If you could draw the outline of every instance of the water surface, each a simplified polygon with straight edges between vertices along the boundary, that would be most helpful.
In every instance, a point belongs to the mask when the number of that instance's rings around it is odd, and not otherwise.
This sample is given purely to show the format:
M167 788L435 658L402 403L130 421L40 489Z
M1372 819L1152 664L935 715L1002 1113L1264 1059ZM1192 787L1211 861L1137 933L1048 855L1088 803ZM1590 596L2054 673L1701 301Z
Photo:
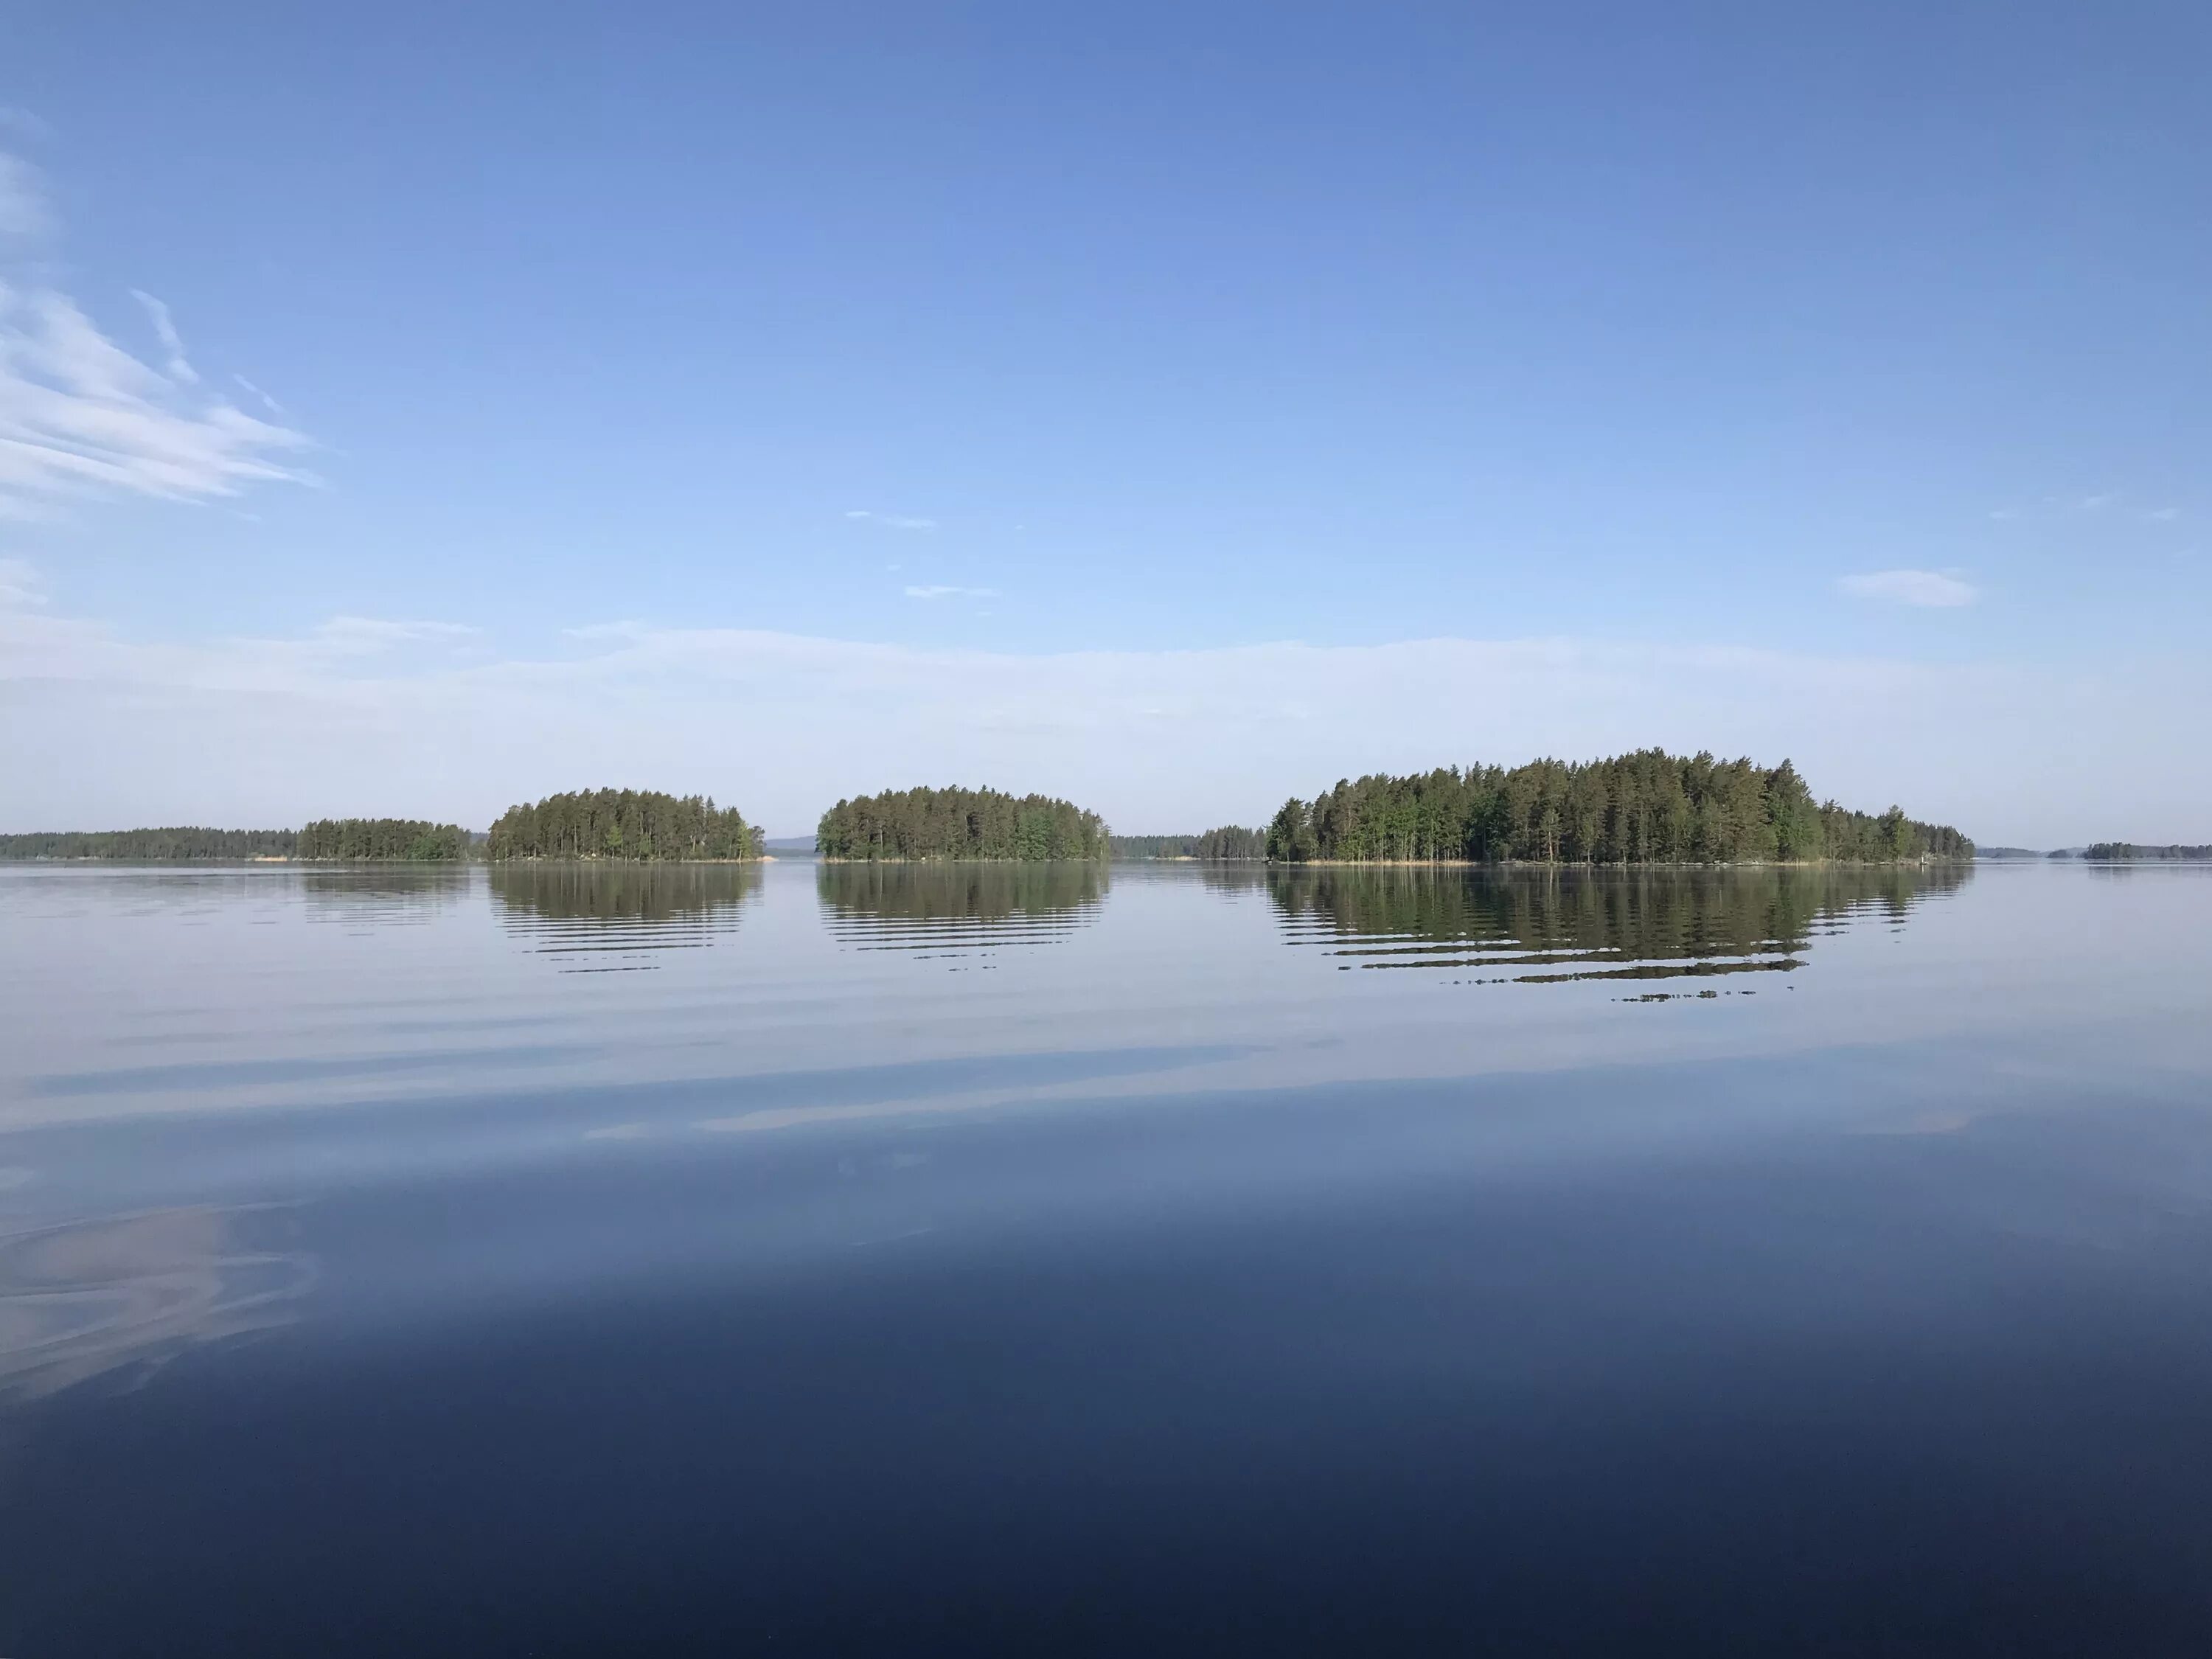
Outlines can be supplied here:
M1065 867L893 870L788 864L604 870L3 869L0 883L0 1653L1505 1651L2198 1653L2212 1637L2212 871L1560 872Z

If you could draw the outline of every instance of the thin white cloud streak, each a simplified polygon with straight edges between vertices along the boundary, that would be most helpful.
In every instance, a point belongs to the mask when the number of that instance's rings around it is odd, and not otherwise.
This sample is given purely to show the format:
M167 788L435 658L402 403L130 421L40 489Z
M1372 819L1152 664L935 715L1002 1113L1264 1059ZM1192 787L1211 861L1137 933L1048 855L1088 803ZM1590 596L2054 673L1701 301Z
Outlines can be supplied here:
M1838 583L1840 591L1852 597L1924 608L1953 608L1972 605L1978 596L1976 589L1967 582L1942 573L1913 569L1895 569L1844 576Z
M184 385L197 385L200 377L188 359L171 313L166 302L143 290L132 288L131 294L145 309L165 353L164 373L172 380Z
M880 513L866 510L851 510L844 514L848 520L870 523L884 527L900 531L929 532L939 528L938 522L933 519Z
M0 518L40 519L71 497L130 494L186 501L233 496L257 483L316 481L288 458L310 444L302 433L244 414L226 399L203 392L166 304L136 289L167 355L161 370L142 361L104 335L70 295L41 283L17 284L0 278ZM52 221L36 173L16 157L0 155L0 229L45 230Z
M233 378L236 384L264 405L270 412L282 418L287 414L282 404L270 394L241 374L234 374Z
M108 492L185 501L236 496L251 484L276 482L313 483L313 475L279 458L309 446L303 434L247 416L224 399L191 393L179 380L142 362L103 335L67 295L50 289L18 289L0 283L0 513L31 517L59 499Z
M499 657L454 625L342 619L292 639L187 643L136 641L99 622L18 604L0 614L0 831L163 822L295 822L329 813L398 813L483 824L511 801L604 782L714 793L779 834L804 830L830 801L860 790L958 781L1068 795L1139 833L1264 819L1283 799L1365 771L1613 753L1649 744L1795 760L1819 792L1873 811L1895 801L1992 842L2047 846L2212 821L2212 776L2165 763L2193 739L2180 714L2212 703L2212 667L2136 664L2121 675L2071 676L1713 647L1638 647L1571 640L1431 640L1341 648L1285 643L1193 651L1096 651L1042 654L921 649L745 630L611 623L569 631L549 655ZM2075 754L2088 769L2051 777L2051 752Z
M911 599L928 601L953 598L992 599L999 597L998 589L941 585L909 585L903 589L904 596Z
M2156 522L2173 522L2181 516L2178 508L2169 507L2148 511L2143 515L2147 520Z

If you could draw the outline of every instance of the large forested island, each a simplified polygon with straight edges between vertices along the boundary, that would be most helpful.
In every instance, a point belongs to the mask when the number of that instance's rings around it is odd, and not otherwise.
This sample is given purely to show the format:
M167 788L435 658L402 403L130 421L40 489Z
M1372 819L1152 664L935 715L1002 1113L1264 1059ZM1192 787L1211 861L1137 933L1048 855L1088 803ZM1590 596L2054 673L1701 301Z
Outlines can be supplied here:
M1099 816L1061 799L1034 794L1018 798L993 789L919 788L841 800L823 815L817 830L817 852L823 859L844 860L1101 860L1109 855L1108 828Z
M601 859L629 861L732 861L762 858L762 835L734 808L717 808L712 798L698 795L681 797L650 791L604 789L550 795L534 804L512 805L489 827L485 854L493 861L517 859Z
M1620 863L1817 861L1891 862L1972 858L1973 843L1955 829L1911 820L1895 805L1878 817L1818 802L1789 761L1769 769L1746 759L1718 763L1709 752L1680 758L1655 749L1580 764L1543 759L1510 769L1484 766L1341 781L1309 802L1292 798L1277 814L1267 830L1267 855L1274 861Z

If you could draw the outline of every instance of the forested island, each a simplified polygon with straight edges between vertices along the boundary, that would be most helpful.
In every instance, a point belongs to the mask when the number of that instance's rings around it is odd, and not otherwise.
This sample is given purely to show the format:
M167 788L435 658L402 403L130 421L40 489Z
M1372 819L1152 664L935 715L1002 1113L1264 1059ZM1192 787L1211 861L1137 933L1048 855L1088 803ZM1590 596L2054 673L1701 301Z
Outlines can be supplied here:
M1769 769L1746 759L1718 763L1709 752L1680 758L1656 749L1579 764L1544 759L1510 769L1480 766L1399 776L1375 775L1340 782L1309 802L1292 798L1267 829L1267 854L1273 861L1610 863L1891 862L1972 858L1973 843L1955 829L1911 820L1896 806L1878 816L1848 811L1832 801L1819 803L1788 760Z
M627 861L734 861L763 857L762 835L734 808L717 808L712 798L698 795L680 797L653 791L604 790L552 794L534 804L511 805L490 827L485 844L486 857L495 861L519 859L611 860Z
M207 860L341 861L344 860L459 861L469 856L470 837L459 825L393 818L347 818L315 820L299 830L246 830L186 826L91 832L47 832L0 836L0 859L21 860L93 860L167 862Z
M298 832L294 856L303 861L366 861L459 862L469 858L472 848L468 832L457 824L439 824L422 820L345 818L313 821Z
M1065 800L1033 794L1018 798L994 789L921 788L842 799L823 815L817 830L816 850L823 859L852 861L899 860L979 860L1024 862L1102 860L1109 855L1109 838L1103 819Z
M2191 862L2212 861L2212 845L2185 845L2147 846L2124 842L2110 842L2089 845L2077 855L2083 860L2123 862L2140 861L2160 862ZM2063 854L2053 854L2053 858L2069 856Z
M511 806L482 838L457 824L402 818L317 819L298 830L237 830L185 827L96 832L52 832L0 836L0 860L26 860L391 862L458 863L481 857L496 861L521 859L608 860L626 862L746 860L762 857L760 834L734 809L718 809L710 798L611 789L552 795L535 804Z
M1224 825L1195 836L1109 836L1109 853L1114 860L1126 861L1259 861L1267 858L1267 838L1265 830Z
M296 854L297 833L291 830L249 830L179 826L107 831L40 832L0 836L0 860L117 860L156 862L216 860L292 859Z
M1342 781L1310 800L1289 799L1264 830L1229 824L1194 836L1112 836L1100 815L1057 798L958 787L907 789L842 799L819 819L815 850L829 861L1190 860L1203 863L1524 863L1546 864L1900 863L1972 859L1975 844L1953 827L1909 819L1898 806L1875 816L1818 800L1788 759L1775 767L1650 750L1583 763L1542 759L1510 769L1485 765ZM507 809L481 839L455 824L396 818L320 819L297 831L178 828L0 836L0 859L459 862L468 859L738 862L764 856L762 831L710 798L625 788L558 793ZM2118 861L2212 860L2212 848L2105 842L2084 850L2081 858Z

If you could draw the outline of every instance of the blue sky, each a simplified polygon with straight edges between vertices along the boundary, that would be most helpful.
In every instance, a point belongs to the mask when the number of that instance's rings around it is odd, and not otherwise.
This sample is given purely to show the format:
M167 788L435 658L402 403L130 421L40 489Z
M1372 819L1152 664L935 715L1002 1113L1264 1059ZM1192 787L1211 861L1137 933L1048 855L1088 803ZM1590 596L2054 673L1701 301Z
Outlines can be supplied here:
M1133 830L1255 817L1346 771L1663 743L1794 755L1824 792L1954 819L1985 841L2212 835L2212 787L2156 757L2201 750L2212 406L2205 9L2202 7L1118 8L15 8L0 57L0 696L1 828L383 810L485 820L511 799L600 780L715 791L793 830L840 793L960 775L1067 788Z

